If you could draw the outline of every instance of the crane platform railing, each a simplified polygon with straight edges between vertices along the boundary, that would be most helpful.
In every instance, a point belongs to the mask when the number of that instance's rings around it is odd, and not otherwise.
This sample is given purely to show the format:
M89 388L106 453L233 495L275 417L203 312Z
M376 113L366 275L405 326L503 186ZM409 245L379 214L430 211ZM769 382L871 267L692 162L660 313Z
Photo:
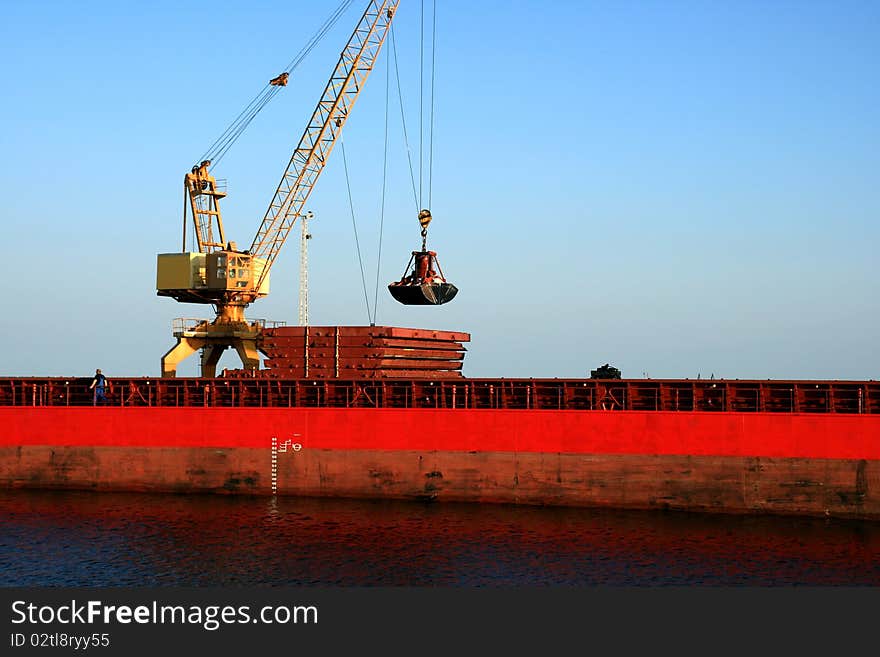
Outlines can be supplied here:
M174 318L172 321L172 334L176 337L204 337L208 335L208 331L200 330L214 321L204 318ZM287 325L285 321L270 320L258 318L259 319L253 319L248 318L248 324L252 329L261 331L266 329L283 327Z
M677 412L811 414L880 414L880 382L872 381L625 380L565 379L467 379L445 380L413 379L323 379L319 380L250 378L110 378L106 405L119 407L312 408L498 409L557 410L607 412ZM60 377L38 378L0 378L0 406L28 406L41 407L92 406L98 402L89 386L93 377L68 378Z

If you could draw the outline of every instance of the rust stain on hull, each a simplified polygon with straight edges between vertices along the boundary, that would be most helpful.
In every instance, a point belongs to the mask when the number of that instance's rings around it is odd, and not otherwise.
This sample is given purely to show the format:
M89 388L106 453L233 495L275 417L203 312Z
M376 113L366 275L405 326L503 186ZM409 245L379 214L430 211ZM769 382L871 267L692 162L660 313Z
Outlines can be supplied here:
M880 519L880 461L855 459L756 458L750 457L437 451L305 449L299 452L277 454L276 494L308 496L371 498L656 509L742 513L769 513ZM272 495L271 450L253 448L164 448L20 446L0 448L0 486L11 488L36 488Z

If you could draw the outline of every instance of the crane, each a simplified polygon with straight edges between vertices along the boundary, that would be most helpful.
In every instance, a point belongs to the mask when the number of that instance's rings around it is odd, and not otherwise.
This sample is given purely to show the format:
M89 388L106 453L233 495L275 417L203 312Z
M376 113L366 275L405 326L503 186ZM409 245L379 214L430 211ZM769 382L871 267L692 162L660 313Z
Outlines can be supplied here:
M184 240L182 252L157 255L157 295L175 298L178 302L214 305L216 315L213 321L201 320L191 326L182 321L173 329L177 343L161 358L162 377L175 377L179 362L202 349L201 376L215 377L217 364L224 350L231 347L237 351L246 371L259 368L258 338L263 327L260 322L248 322L243 312L249 304L269 293L270 271L296 220L302 216L303 209L346 121L378 57L400 0L370 0L346 45L280 181L250 247L240 250L235 241L227 241L219 203L226 195L225 187L210 173L211 160L199 162L184 177ZM191 214L198 251L186 251L187 211ZM270 86L285 86L289 80L285 72L269 81Z

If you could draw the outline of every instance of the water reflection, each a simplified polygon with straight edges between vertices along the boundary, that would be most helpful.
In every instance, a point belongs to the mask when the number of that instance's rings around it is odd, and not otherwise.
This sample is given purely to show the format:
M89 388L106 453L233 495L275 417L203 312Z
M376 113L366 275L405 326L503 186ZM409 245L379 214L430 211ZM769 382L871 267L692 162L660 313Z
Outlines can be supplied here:
M5 586L246 585L324 586L397 585L432 586L561 585L876 585L880 582L880 524L800 518L722 516L646 512L340 500L18 491L0 491L0 584Z

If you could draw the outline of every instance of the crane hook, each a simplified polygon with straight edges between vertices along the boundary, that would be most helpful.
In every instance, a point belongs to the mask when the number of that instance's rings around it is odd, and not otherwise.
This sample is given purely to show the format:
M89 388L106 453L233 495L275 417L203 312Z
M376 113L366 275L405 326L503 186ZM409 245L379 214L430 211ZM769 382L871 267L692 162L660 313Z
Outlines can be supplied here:
M418 219L421 226L422 246L422 252L426 251L427 228L432 219L432 215L428 209L423 209L419 212Z

